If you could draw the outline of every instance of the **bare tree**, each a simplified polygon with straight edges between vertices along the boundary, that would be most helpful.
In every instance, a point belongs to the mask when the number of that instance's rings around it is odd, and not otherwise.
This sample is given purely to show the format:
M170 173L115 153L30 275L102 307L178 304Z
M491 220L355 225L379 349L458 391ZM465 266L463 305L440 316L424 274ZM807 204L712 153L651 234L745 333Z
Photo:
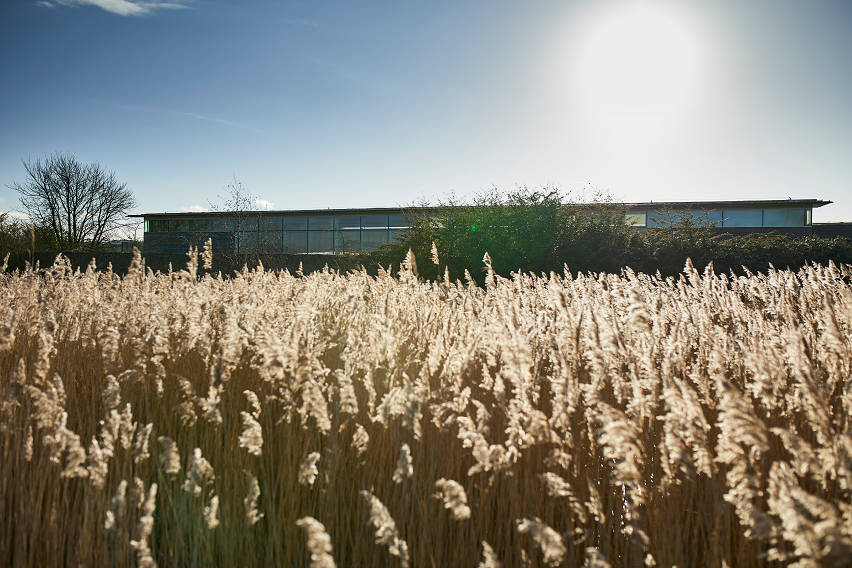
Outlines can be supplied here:
M208 201L211 211L225 213L234 220L234 246L233 253L240 262L264 253L281 251L281 235L278 235L278 246L274 247L274 242L269 240L262 224L262 209L258 204L263 201L258 195L252 193L234 174L232 181L225 186L227 196L218 195L219 204Z
M44 159L24 160L23 164L27 174L27 180L23 183L14 182L7 187L19 192L21 203L35 225L43 226L51 231L60 249L76 248L85 245L98 246L105 242L112 232L126 223L126 211L136 205L134 196L124 183L118 181L113 172L106 172L99 163L83 164L72 154L54 154Z

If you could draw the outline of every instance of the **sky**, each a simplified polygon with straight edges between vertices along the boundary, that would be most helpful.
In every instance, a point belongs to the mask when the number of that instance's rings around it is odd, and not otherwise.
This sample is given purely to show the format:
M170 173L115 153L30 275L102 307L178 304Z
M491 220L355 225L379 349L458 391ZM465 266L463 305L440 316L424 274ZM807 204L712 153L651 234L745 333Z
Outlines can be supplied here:
M814 211L814 222L852 221L852 4L849 0L587 1L489 1L371 2L248 0L1 0L0 5L0 212L19 209L18 197L6 184L26 180L22 161L64 151L115 172L137 196L137 212L189 211L221 206L228 182L237 179L268 208L289 209L400 206L472 196L491 188L554 187L579 199L600 193L626 202L695 200L818 198L835 202Z

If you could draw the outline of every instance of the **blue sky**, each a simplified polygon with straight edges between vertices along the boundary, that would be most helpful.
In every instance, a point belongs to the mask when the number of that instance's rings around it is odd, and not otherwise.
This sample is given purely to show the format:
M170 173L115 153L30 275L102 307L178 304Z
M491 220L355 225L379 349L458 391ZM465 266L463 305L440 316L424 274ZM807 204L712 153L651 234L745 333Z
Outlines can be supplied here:
M0 211L17 208L17 196L4 185L25 179L21 161L61 150L112 169L136 193L140 211L175 211L210 206L235 174L252 192L280 209L386 206L471 194L492 187L555 185L565 191L603 191L623 201L743 199L814 197L836 202L813 213L815 222L852 219L852 2L773 0L698 2L502 2L498 1L370 2L175 0L168 2L125 0L2 0L0 14Z

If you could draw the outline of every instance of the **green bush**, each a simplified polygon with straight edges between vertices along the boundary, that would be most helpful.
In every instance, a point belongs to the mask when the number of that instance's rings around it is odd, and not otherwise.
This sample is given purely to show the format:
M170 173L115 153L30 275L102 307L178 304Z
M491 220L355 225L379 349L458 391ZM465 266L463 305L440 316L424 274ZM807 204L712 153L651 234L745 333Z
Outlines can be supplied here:
M399 266L410 249L414 253L420 276L432 280L442 278L446 270L452 280L463 278L466 269L479 284L484 281L483 255L488 252L494 272L505 277L518 270L537 273L560 272L566 267L573 272L618 272L627 266L635 271L673 276L681 273L688 257L700 271L712 261L715 271L743 273L743 267L753 272L764 272L770 267L797 269L809 263L852 263L852 240L840 237L831 239L813 236L797 238L771 233L740 235L719 234L708 220L672 212L662 227L638 229L627 224L624 209L609 203L586 205L567 202L557 191L520 189L506 194L493 190L478 196L470 204L444 203L432 208L412 208L408 215L409 229L400 240L378 251L360 255L364 262ZM434 242L440 262L434 265L431 253Z
M466 268L479 283L483 280L483 256L488 251L495 273L506 275L515 270L538 272L550 270L554 264L553 247L562 222L562 201L557 191L534 191L522 189L505 194L494 190L477 196L471 204L444 203L432 209L429 214L414 210L409 216L409 229L401 239L380 252L380 257L387 261L399 263L409 249L414 253L421 276L432 279L442 277L446 267L452 279L463 278ZM432 242L436 247L440 261L436 266L432 261Z

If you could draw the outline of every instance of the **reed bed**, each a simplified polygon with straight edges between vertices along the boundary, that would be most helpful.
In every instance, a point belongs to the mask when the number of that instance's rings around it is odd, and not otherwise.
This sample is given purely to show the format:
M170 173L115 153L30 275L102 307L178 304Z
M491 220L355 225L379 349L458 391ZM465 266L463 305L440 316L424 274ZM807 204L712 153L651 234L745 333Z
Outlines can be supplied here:
M852 558L852 291L850 266L818 266L739 277L697 272L689 263L677 280L637 273L497 277L488 269L484 289L469 282L423 282L410 256L399 274L329 271L306 275L246 269L230 278L201 275L194 250L185 270L153 274L138 257L125 277L93 270L74 272L67 263L0 276L0 564L7 566L609 566L840 566Z

